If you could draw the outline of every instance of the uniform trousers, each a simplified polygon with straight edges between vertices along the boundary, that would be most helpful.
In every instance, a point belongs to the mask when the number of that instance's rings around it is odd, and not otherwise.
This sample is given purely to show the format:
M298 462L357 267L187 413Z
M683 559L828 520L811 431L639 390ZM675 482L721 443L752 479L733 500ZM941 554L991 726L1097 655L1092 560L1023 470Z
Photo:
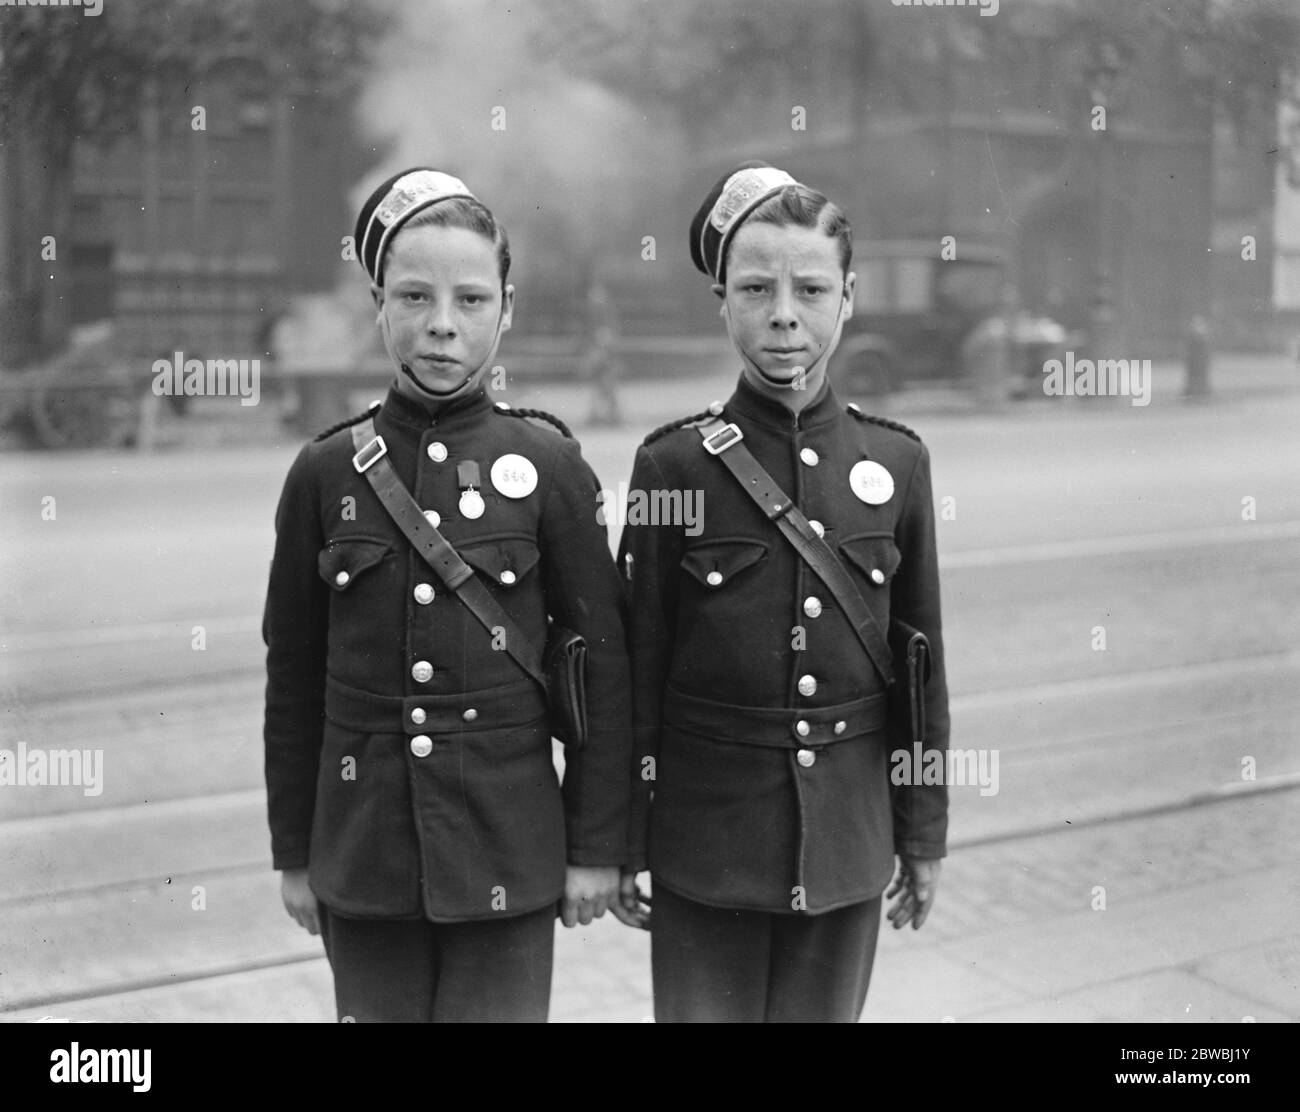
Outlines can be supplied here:
M554 905L519 916L451 923L410 920L359 919L345 917L321 906L321 934L333 974L338 1019L360 1022L546 1022L551 988L555 916Z
M881 911L881 897L820 914L776 913L712 907L681 896L658 884L653 889L651 944L655 1018L657 1022L857 1022L863 1009L875 955Z

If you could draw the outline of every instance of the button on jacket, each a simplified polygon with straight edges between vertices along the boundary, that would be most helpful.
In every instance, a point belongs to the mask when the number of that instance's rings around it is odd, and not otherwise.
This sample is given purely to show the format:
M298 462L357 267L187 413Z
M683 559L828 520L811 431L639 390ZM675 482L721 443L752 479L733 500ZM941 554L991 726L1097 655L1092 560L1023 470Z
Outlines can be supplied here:
M265 723L265 764L274 867L308 867L312 889L327 906L344 915L460 921L528 912L561 898L566 865L617 865L625 862L630 740L623 592L598 515L598 483L573 440L495 409L483 391L452 403L434 416L391 389L374 422L402 483L540 651L549 617L587 639L590 737L582 751L568 754L562 792L554 771L545 700L539 689L409 545L354 462L350 427L306 445L291 466L275 518L277 535L264 621L268 674ZM523 456L536 472L533 490L516 459L504 494L493 485L492 465L504 455ZM475 476L478 498L461 498Z
M945 854L947 799L945 786L891 786L891 751L910 746L910 724L885 715L893 701L833 595L738 484L721 460L706 453L698 427L687 426L650 438L637 452L630 488L655 505L655 491L702 492L700 530L646 522L630 513L619 553L631 596L630 639L634 694L632 863L651 868L655 882L705 904L768 911L824 911L876 897L892 878L894 852L934 858ZM948 721L929 454L913 436L845 409L829 386L797 416L741 381L721 419L739 426L748 450L817 528L852 577L884 633L892 614L927 634L933 647L933 671L926 693L927 749L947 747ZM863 459L882 465L894 479L893 495L872 505L854 494L849 473Z

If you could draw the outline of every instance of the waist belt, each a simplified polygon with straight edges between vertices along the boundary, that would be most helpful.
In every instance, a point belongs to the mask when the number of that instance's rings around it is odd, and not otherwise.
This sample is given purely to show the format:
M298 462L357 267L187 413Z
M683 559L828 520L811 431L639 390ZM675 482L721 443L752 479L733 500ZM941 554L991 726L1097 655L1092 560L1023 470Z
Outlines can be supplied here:
M399 696L380 695L353 687L327 675L325 694L325 713L328 720L342 727L360 732L414 735L472 732L527 726L546 719L546 703L534 683L525 679L506 685L464 693Z
M670 688L665 698L664 719L666 724L720 741L783 749L813 748L877 733L885 728L887 709L886 693L827 707L793 709L785 708L751 708L716 702L685 694Z

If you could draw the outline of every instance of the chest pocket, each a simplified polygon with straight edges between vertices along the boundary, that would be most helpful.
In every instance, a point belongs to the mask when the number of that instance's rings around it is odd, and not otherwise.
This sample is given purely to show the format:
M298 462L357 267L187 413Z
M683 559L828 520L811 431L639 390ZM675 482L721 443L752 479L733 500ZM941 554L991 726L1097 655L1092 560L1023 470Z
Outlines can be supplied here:
M318 555L318 571L322 579L336 592L343 592L350 589L360 576L378 565L394 551L386 541L357 538L331 541Z
M502 538L494 540L459 544L457 548L464 561L487 578L504 587L512 587L521 581L539 563L540 553L535 540L524 538Z
M762 561L767 553L767 547L764 543L748 539L737 538L713 540L692 546L683 554L682 568L693 578L706 588L717 589L729 584L747 570Z
M872 590L882 590L890 584L901 562L901 554L890 534L868 534L843 539L838 549L851 568L856 568Z

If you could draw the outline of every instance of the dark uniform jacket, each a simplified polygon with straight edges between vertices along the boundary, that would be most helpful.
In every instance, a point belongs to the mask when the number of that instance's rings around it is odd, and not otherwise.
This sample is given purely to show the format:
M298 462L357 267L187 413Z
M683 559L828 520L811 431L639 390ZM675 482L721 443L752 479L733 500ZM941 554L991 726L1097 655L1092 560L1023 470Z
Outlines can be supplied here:
M632 864L651 868L654 882L709 905L772 911L823 911L876 897L892 878L894 852L925 858L945 854L947 799L944 786L893 787L890 752L911 746L910 725L893 719L884 730L885 686L832 595L718 460L706 453L698 427L687 426L647 439L636 455L620 562L630 581L630 649L634 688ZM751 453L810 520L818 523L885 631L892 613L928 635L935 662L927 693L927 748L947 748L948 724L929 454L913 433L879 423L839 403L829 385L797 416L741 381L721 419L737 424ZM685 491L702 491L702 532L640 522L634 508L637 491ZM849 472L862 459L882 464L894 479L894 495L882 505L869 505L852 493Z
M276 516L277 536L264 620L268 675L264 738L273 863L279 869L308 866L311 888L328 907L349 916L468 920L534 911L562 896L566 865L617 865L625 861L630 735L623 592L598 515L598 482L572 439L495 409L483 392L450 404L436 416L391 389L374 422L397 472L420 506L441 516L439 528L538 649L545 640L548 614L587 640L590 742L568 757L562 793L555 774L544 698L539 689L413 550L353 462L352 430L346 427L305 446L289 471ZM493 462L505 454L524 455L537 469L537 487L525 497L504 497L489 478ZM461 515L457 464L477 461L485 510L477 520Z

